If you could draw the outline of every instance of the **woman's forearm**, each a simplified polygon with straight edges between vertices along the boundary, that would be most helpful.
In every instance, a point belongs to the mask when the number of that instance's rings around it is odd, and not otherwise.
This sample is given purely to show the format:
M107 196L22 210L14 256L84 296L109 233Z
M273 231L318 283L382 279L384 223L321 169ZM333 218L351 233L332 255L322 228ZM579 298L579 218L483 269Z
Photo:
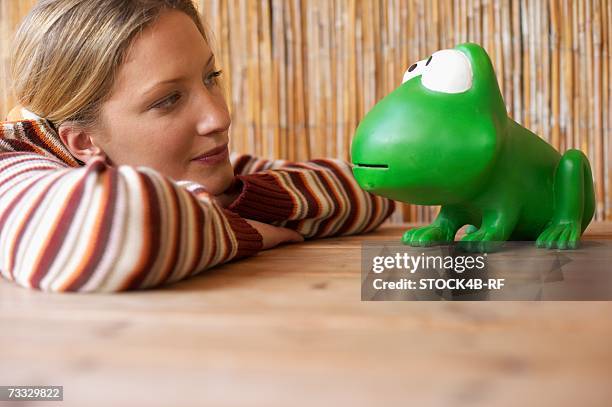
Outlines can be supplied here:
M303 162L291 162L284 160L265 160L246 155L236 155L232 156L237 181L240 185L241 193L238 197L228 208L245 217L294 229L307 238L362 233L374 229L390 216L395 207L393 201L369 193L361 189L354 178L349 164L341 160L331 159L320 159Z
M125 166L113 168L98 160L80 168L70 168L53 159L26 153L0 153L0 268L5 277L23 286L49 291L117 291L146 288L180 280L218 264L237 258L254 254L261 248L261 236L241 217L222 208L204 194L194 194L153 170Z

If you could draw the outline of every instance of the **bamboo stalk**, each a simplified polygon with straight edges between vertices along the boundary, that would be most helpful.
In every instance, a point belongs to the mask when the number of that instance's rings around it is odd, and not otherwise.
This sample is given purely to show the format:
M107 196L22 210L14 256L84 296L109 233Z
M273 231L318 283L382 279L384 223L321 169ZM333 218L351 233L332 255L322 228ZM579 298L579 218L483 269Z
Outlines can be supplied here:
M547 142L551 143L551 77L550 66L551 54L550 32L549 11L547 1L539 2L539 28L538 35L540 43L540 53L542 57L541 69L542 71L542 83L541 104L540 117L542 136Z
M580 108L581 86L577 85L582 82L579 74L580 72L580 51L579 44L580 40L579 23L578 4L574 2L572 5L572 32L574 33L572 37L572 47L573 51L572 53L574 70L573 68L572 88L574 88L573 109L573 130L571 148L579 148L581 136L582 127L580 124Z
M611 60L612 56L612 0L603 0L602 15L606 17L602 22L602 33L606 33L605 36L606 40L602 41L604 45L602 52L603 57L602 74L603 72L602 89L608 94L608 98L603 97L603 119L602 126L604 130L603 140L604 144L604 167L607 168L603 182L607 190L605 205L605 220L612 220L612 143L610 140L610 134L612 130L612 66Z
M336 3L336 17L337 21L336 25L338 30L336 34L337 36L338 45L334 47L338 55L335 74L336 92L336 115L337 119L336 132L336 143L339 157L343 153L345 160L349 158L349 150L345 145L346 136L345 135L345 124L346 118L344 106L344 101L346 100L345 69L347 58L347 47L339 45L346 43L345 33L347 21L346 0L341 0Z
M601 85L601 71L602 67L601 52L602 43L601 36L601 21L602 17L601 8L601 0L595 0L593 10L593 24L592 28L593 50L593 102L592 111L594 149L595 151L594 165L595 179L602 180L605 178L604 169L603 165L605 158L603 147L603 140L601 106L602 108ZM597 207L597 218L603 218L605 214L605 184L599 181L596 185Z
M522 77L522 64L521 41L522 43L521 32L520 5L519 0L512 0L512 54L513 64L512 69L513 87L513 104L509 108L512 117L519 123L522 121L522 107L523 105L521 97Z
M332 16L329 2L324 2L321 6L324 18L323 21L323 48L324 52L322 56L324 59L323 73L324 79L322 83L324 87L325 122L319 124L323 129L324 138L322 141L323 149L323 155L327 157L334 157L335 144L333 138L330 138L331 132L331 128L333 124L332 83L331 79L332 75L332 59L331 42Z
M474 0L473 7L472 7L474 30L474 35L472 41L480 44L482 37L482 21L481 16L482 18L481 5L481 0Z
M541 133L540 129L540 125L537 112L538 110L538 103L537 96L539 80L538 76L539 62L536 58L536 37L537 33L536 20L536 2L529 2L529 35L528 44L529 42L530 77L531 83L529 96L530 102L530 109L529 113L530 119L530 128L536 133Z
M552 47L551 58L551 113L551 144L557 149L562 150L562 146L560 144L560 129L559 122L560 118L559 83L559 66L560 62L559 49L559 7L555 0L549 0L550 20L550 26Z
M581 59L583 72L586 77L586 86L583 87L583 99L582 114L584 125L584 137L582 141L581 147L588 155L592 162L595 153L593 134L594 128L589 111L593 112L593 49L592 38L590 34L591 30L591 11L590 7L591 1L583 3L583 28L584 32L582 45L583 55Z
M523 67L522 71L523 75L523 118L522 123L525 127L530 128L531 122L529 113L531 104L530 101L531 87L530 68L531 60L529 50L529 37L528 18L527 13L523 12L521 15L521 32L523 43L527 42L526 46L523 49L522 55ZM526 11L527 7L526 0L521 0L521 9Z
M501 51L503 64L503 72L499 73L503 75L500 79L504 84L504 91L503 95L506 106L512 106L513 102L512 81L512 51L510 9L509 4L505 4L500 7L501 15L500 17L501 21L501 35L502 47Z
M579 68L580 76L576 78L575 86L578 88L578 113L579 117L578 122L579 128L578 139L576 144L576 148L580 148L587 156L591 154L588 143L588 127L586 115L586 109L588 105L588 98L587 89L589 85L588 80L589 76L585 59L586 47L585 2L577 3L578 16L577 20L579 33L577 47L577 61ZM585 87L585 77L587 82Z
M347 147L355 127L356 107L358 102L355 88L359 86L356 80L357 73L356 64L357 62L355 52L357 45L357 36L356 17L357 11L356 0L348 0L349 4L348 24L348 28L347 32L348 36L348 53L349 57L347 63L347 78L348 78L346 99L345 100L347 123L345 136L345 140L347 140Z
M563 13L564 17L562 42L563 46L562 52L563 74L563 86L560 93L565 97L562 98L561 119L561 126L564 137L564 145L566 150L573 146L573 133L574 129L573 122L574 102L573 73L574 66L573 53L573 30L571 8L569 0L563 0Z

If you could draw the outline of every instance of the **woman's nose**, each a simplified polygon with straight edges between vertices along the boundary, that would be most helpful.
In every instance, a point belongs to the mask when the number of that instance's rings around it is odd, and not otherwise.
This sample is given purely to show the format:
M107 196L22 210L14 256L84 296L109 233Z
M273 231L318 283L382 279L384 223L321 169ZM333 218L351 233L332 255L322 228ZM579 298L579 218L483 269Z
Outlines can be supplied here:
M227 131L231 123L231 119L228 107L220 91L217 92L204 89L200 92L198 102L195 109L198 116L197 129L198 134L204 136L214 134L222 133Z

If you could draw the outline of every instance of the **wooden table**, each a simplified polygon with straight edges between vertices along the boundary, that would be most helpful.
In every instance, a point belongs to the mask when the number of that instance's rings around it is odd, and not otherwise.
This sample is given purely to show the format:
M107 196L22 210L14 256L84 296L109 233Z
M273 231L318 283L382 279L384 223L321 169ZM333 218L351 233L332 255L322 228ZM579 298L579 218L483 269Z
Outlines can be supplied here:
M170 287L154 291L107 295L47 294L23 289L1 280L0 286L0 385L64 385L64 404L72 406L123 406L259 405L272 406L319 405L350 406L378 405L445 406L458 405L481 406L612 406L612 302L360 302L360 241L396 238L405 227L386 226L371 235L313 241L262 252L256 257L229 264ZM591 225L586 238L612 239L612 223Z

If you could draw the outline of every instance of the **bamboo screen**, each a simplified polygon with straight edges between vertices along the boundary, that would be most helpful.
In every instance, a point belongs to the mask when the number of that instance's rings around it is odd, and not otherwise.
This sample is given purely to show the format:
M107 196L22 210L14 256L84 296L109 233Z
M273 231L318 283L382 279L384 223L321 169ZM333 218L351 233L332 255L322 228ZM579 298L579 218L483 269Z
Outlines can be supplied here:
M234 150L270 157L300 160L321 156L348 158L351 138L360 119L378 100L400 84L403 73L411 63L426 57L434 51L468 41L478 42L486 48L492 58L509 113L513 118L541 136L560 151L578 147L587 154L592 164L597 198L596 220L612 220L612 148L609 141L612 115L610 52L612 0L573 1L569 0L532 1L524 0L362 0L197 0L211 30L219 64L224 71L228 100L233 112L232 141ZM9 33L33 1L1 0L2 60L6 63ZM430 221L438 209L407 205L394 215L396 221ZM0 113L4 114L12 102L2 76Z

